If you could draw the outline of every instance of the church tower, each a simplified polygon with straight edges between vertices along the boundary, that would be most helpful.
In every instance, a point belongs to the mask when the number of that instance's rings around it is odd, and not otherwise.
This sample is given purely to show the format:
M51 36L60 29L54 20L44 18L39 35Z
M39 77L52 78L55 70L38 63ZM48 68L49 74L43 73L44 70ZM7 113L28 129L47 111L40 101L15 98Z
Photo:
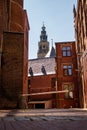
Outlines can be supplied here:
M40 37L40 41L38 43L38 50L37 57L40 58L44 58L45 57L49 50L49 41L48 43L47 38L48 38L46 32L46 27L43 25L45 24L43 24Z

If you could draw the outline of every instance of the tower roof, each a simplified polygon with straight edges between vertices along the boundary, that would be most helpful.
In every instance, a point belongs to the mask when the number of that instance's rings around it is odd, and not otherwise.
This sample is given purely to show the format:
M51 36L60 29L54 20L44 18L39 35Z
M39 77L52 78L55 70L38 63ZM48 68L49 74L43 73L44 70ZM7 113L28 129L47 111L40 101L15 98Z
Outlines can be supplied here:
M40 37L40 41L42 42L46 42L47 40L46 27L43 25L45 24L43 24Z
M55 48L52 46L49 51L45 57L55 57L56 55Z

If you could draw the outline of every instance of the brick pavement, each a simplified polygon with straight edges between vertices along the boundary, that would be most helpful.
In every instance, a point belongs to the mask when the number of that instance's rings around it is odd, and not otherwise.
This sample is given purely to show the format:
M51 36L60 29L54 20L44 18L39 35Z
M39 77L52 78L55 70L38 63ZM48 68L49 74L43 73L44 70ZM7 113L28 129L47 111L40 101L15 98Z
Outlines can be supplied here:
M1 110L0 113L0 130L49 130L47 129L54 130L87 130L87 111L85 110L80 110L82 109L76 110L71 109L69 110L61 110L54 109L50 110L7 110L9 111ZM42 112L42 116L41 114Z

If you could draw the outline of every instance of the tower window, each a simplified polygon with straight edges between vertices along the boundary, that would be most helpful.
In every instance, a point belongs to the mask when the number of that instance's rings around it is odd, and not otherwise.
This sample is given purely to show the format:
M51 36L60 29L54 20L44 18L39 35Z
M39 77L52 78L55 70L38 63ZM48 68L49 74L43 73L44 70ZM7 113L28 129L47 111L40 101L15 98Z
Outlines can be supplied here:
M45 47L47 46L43 45L43 49L47 48Z

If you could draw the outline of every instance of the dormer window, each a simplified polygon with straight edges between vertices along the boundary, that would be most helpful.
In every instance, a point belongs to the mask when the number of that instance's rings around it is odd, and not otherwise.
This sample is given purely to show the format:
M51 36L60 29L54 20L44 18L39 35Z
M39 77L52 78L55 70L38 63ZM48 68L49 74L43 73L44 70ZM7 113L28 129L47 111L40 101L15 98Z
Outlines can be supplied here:
M46 70L44 66L42 66L41 70L44 75L46 75Z
M32 77L33 75L33 71L31 66L29 69L29 73Z

